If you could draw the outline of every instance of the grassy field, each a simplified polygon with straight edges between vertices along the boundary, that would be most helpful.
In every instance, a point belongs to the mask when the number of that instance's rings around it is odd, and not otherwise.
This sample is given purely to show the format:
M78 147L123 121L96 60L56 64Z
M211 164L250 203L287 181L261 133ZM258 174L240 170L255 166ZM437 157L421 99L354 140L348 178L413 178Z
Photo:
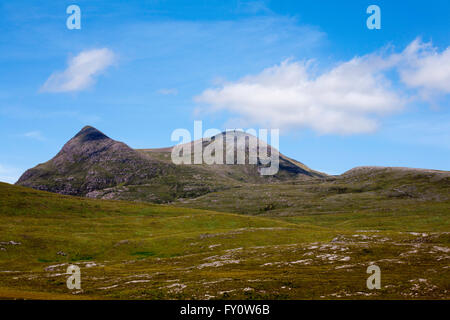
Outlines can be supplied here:
M122 201L98 200L66 196L0 183L0 298L53 299L359 299L450 299L450 229L449 222L450 202L445 199L431 199L417 187L422 198L397 196L389 191L377 192L377 186L368 186L363 180L360 187L353 182L351 191L332 181L316 185L294 182L290 184L253 186L253 193L245 186L237 191L227 190L176 204L191 208ZM372 263L381 268L381 290L370 290L366 288L367 268ZM68 290L66 269L71 263L81 267L81 290ZM434 195L447 191L444 186L439 192L432 190ZM255 197L255 187L264 198Z

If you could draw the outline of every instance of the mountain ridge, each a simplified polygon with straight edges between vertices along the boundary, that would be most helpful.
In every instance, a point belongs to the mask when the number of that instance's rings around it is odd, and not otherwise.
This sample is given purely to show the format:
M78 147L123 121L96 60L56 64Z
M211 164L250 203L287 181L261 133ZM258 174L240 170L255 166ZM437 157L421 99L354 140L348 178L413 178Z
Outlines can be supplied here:
M111 139L106 134L91 126L84 126L74 137L70 139L52 159L26 171L15 184L42 190L71 195L85 196L97 198L136 200L155 202L169 202L175 199L195 197L210 192L233 187L242 183L250 182L255 183L268 183L300 178L323 178L326 174L313 170L301 163L280 154L280 170L276 175L268 177L260 176L259 171L264 165L259 162L255 165L177 165L173 164L170 157L173 147L153 149L134 149L122 142ZM211 140L204 139L189 143L201 143L207 145Z

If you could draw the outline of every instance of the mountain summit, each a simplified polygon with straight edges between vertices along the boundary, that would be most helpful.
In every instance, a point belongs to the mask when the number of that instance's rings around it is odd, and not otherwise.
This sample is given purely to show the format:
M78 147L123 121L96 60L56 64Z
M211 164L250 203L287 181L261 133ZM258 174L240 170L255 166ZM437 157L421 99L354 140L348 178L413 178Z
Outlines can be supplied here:
M59 162L63 162L67 161L71 163L78 162L83 159L93 162L101 161L107 153L117 153L116 156L123 157L125 154L132 155L135 151L123 143L113 140L95 128L90 126L86 126L80 131L74 137L67 142L53 160Z
M90 192L126 183L137 183L143 179L152 179L157 175L162 166L154 165L155 161L131 148L124 143L113 140L98 130L90 126L86 126L71 139L67 142L56 156L47 162L26 171L18 180L17 184L43 190L73 195L85 195Z
M91 126L85 126L76 134L74 138L79 138L83 142L93 141L97 140L108 139L112 140L111 139L101 132L95 128Z
M156 202L169 202L179 198L192 198L211 192L236 187L243 183L268 183L303 178L319 178L327 175L310 169L301 163L280 154L279 161L279 172L273 176L262 176L258 174L263 164L227 165L216 164L212 165L200 164L174 165L171 160L171 153L174 147L158 149L148 149L134 150L124 143L114 140L92 126L86 126L65 144L55 157L46 162L26 171L15 184L63 194L84 196L96 198L138 200ZM193 141L192 144L200 143L206 147L214 138L209 140Z

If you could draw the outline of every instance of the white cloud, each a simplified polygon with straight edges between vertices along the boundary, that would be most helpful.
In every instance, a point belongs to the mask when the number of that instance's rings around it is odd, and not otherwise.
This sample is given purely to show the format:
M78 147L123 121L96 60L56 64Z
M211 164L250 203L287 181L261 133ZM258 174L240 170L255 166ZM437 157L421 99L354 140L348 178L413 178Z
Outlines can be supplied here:
M41 88L41 91L48 92L64 92L79 91L85 89L96 82L95 77L108 67L112 65L115 59L114 53L110 50L106 48L98 49L83 51L69 60L67 69L63 71L54 72L47 80Z
M248 122L279 128L292 127L307 127L322 133L333 133L348 134L366 132L370 132L376 129L377 125L376 118L372 115L380 115L400 109L404 103L401 97L390 88L389 82L380 72L381 66L374 57L369 56L360 58L355 58L315 77L309 62L284 61L279 65L263 70L260 74L245 77L237 82L225 84L221 88L209 89L203 92L196 100L209 105L213 111L226 110L242 115Z
M0 164L0 181L10 183L12 184L16 182L20 177L23 171L22 169L6 166Z
M197 102L205 104L212 112L224 110L240 116L242 121L277 128L309 128L323 134L351 134L372 132L376 129L380 117L402 109L411 98L407 96L404 86L444 93L450 92L450 48L440 54L429 44L424 44L419 40L415 40L400 54L384 54L380 52L370 54L343 62L320 74L315 73L311 62L285 61L278 65L265 69L259 74L247 76L237 81L223 84L218 87L208 89L195 98ZM401 83L392 84L386 73L393 69L399 71Z
M164 95L176 95L178 94L178 90L174 88L165 88L158 90L157 93Z
M416 39L403 51L399 58L399 72L402 80L407 86L420 89L426 94L437 94L439 93L446 94L450 93L450 47L446 48L443 52L439 53L437 48L433 47L431 43L423 43L420 39Z

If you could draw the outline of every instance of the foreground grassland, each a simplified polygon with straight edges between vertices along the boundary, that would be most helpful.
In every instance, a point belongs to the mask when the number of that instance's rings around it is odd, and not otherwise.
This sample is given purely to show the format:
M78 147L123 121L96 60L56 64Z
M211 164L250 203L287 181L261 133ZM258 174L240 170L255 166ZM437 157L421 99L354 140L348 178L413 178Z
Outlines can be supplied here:
M301 182L279 185L245 186L178 203L189 208L120 201L95 200L58 195L0 183L0 298L53 299L361 299L450 299L450 202L445 199L435 199L430 195L445 194L446 190L421 190L420 180L415 190L383 187L383 193L377 192L378 187L352 181L352 189L345 189L340 183L332 182L319 184ZM369 290L366 286L366 269L372 262L381 268L382 290ZM81 266L81 290L70 291L66 286L66 269L71 263ZM421 194L422 198L404 197L405 192L410 195ZM200 210L192 207L199 207L216 211Z

